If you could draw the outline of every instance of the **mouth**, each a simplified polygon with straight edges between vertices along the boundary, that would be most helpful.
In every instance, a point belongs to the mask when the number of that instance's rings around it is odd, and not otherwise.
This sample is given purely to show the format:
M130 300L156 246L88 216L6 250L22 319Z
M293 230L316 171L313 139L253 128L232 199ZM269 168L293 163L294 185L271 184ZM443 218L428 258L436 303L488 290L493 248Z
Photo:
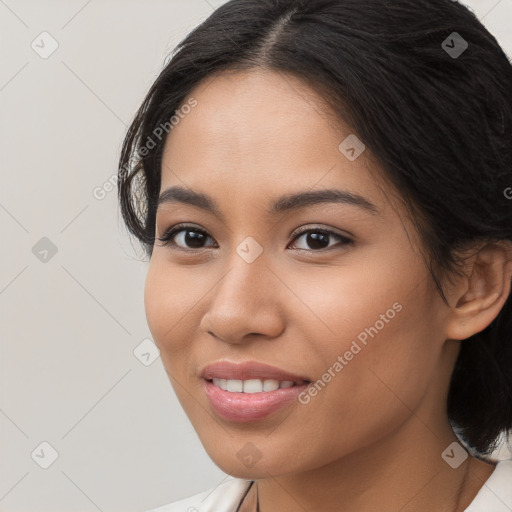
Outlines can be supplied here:
M311 381L303 376L286 371L280 368L253 361L238 363L222 360L204 367L200 375L202 379L204 392L213 413L225 421L237 423L244 423L264 420L287 407L291 407L299 402L298 397L307 388Z
M265 419L285 407L298 402L297 398L307 387L312 382L304 376L295 374L277 367L254 361L232 362L225 360L220 360L203 368L199 376L203 379L204 392L212 410L219 418L231 422L249 422Z

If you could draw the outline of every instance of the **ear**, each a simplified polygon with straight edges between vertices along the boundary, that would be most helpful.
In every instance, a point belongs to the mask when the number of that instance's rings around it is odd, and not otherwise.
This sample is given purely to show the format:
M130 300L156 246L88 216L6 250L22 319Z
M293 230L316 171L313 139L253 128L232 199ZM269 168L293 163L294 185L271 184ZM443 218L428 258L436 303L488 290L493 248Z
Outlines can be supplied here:
M486 244L469 257L464 260L464 277L456 277L448 298L450 309L445 320L445 334L448 339L463 340L483 330L496 318L510 294L512 274L512 244L508 241L501 241Z

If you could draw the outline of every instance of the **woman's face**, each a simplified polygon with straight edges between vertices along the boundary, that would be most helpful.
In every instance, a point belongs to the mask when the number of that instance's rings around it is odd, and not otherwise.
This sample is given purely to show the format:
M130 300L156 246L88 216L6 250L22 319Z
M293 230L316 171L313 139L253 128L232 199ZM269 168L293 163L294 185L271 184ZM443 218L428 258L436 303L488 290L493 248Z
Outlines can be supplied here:
M445 361L443 325L445 307L430 278L419 248L418 235L393 191L368 168L369 149L363 150L348 128L328 117L320 98L299 79L261 70L209 78L191 93L193 105L169 133L163 157L161 194L173 186L207 196L217 212L168 193L157 209L156 237L162 237L172 227L183 222L187 227L164 244L157 239L146 279L145 302L148 324L178 398L211 458L223 471L239 477L259 478L317 468L366 448L398 432L421 409L426 436L429 419L442 412L451 367ZM228 374L253 381L247 384L230 383L228 392L201 377L206 365L227 361L235 364L253 362L266 364L310 382L294 389L239 394L237 385L257 392L257 379L284 381L286 377L253 370L243 374ZM287 209L281 198L301 193L315 193L326 190L340 190L338 200L306 201Z

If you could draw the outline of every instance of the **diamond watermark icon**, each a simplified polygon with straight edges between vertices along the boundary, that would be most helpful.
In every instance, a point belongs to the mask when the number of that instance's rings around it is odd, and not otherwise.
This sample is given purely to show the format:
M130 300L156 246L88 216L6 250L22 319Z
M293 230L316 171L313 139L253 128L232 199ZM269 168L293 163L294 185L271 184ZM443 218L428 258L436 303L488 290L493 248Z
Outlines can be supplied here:
M46 263L51 260L58 250L57 246L47 237L42 237L32 248L32 252L42 263Z
M246 467L251 468L262 458L262 454L258 448L251 442L247 442L236 454L239 459Z
M134 356L145 366L149 366L160 356L160 351L151 339L145 338L133 351Z
M441 455L445 462L449 465L454 469L458 468L468 457L467 451L457 442L453 442L443 451Z
M365 149L365 145L355 134L351 134L346 138L344 139L338 147L339 151L349 160L354 161L362 154Z
M59 45L56 39L47 32L43 31L33 40L31 44L31 48L43 59L47 59L58 49Z
M457 59L469 46L467 42L460 34L456 32L452 32L443 42L441 46L448 54L453 59Z
M263 248L259 245L253 237L247 237L237 247L236 251L247 263L251 263L263 252Z
M43 469L48 469L57 459L59 455L57 451L49 442L43 441L35 448L31 454L31 458Z

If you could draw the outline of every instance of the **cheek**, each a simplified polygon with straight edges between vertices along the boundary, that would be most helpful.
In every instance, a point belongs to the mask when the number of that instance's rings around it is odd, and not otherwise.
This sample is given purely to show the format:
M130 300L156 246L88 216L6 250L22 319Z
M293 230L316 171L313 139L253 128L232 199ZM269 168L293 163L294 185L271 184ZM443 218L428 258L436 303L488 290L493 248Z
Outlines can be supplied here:
M361 343L374 337L383 338L390 332L390 327L400 321L410 287L406 285L410 281L406 275L398 279L391 279L392 271L383 264L379 267L367 262L345 267L318 269L295 280L294 292L302 301L301 309L307 314L294 317L308 324L308 336L303 336L303 340L312 340L318 350L326 355L349 349L350 341L359 337ZM305 311L304 304L309 310Z
M165 362L165 354L177 355L184 345L182 341L184 337L180 335L190 318L194 303L197 303L197 298L191 292L194 288L186 284L179 270L167 268L164 262L157 255L152 257L145 281L144 296L144 303L147 322L155 343L162 352L162 357Z
M204 290L193 287L187 273L180 269L172 268L164 261L155 258L151 260L146 278L144 292L144 301L147 323L154 341L160 352L160 358L178 399L186 412L190 415L190 408L193 403L189 392L183 392L197 387L196 376L190 373L192 353L190 349L197 329L198 302L204 294Z
M327 382L325 397L340 405L340 410L354 409L355 414L359 406L365 404L372 408L397 400L397 393L401 393L408 403L419 399L433 374L442 336L432 307L432 299L421 269L410 268L409 272L396 272L389 266L365 265L365 269L357 272L352 268L348 271L326 272L324 277L317 273L312 280L299 281L300 285L295 288L297 295L308 298L306 302L313 314L305 315L300 330L308 345L307 352L315 362L312 374L315 378Z
M144 305L147 322L155 342L159 347L162 341L165 324L164 308L162 306L162 301L165 297L165 288L162 282L159 278L158 265L152 257L146 277L144 291Z

